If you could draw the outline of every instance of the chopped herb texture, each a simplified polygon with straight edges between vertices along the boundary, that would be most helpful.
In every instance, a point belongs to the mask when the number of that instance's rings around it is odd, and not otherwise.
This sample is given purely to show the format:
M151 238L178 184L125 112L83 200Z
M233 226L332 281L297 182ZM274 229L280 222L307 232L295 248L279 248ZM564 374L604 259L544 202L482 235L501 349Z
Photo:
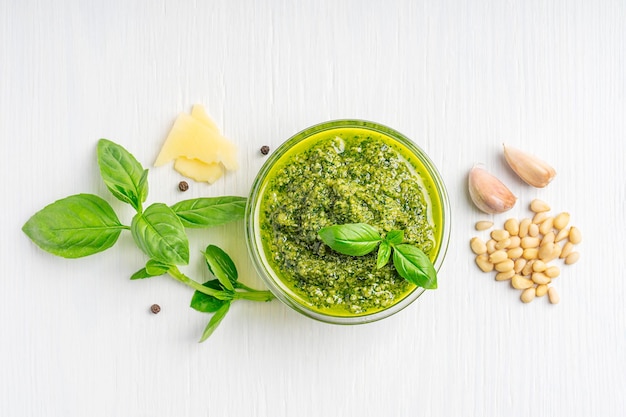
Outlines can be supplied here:
M437 223L433 218L441 215L441 209L429 194L434 185L410 151L388 136L359 128L343 128L318 133L298 144L291 153L287 153L268 175L260 204L260 225L265 254L282 280L303 303L326 314L350 316L374 313L396 304L415 289L415 284L402 278L391 261L393 246L401 243L413 246L421 251L432 261L437 253ZM349 251L341 253L324 242L326 238ZM349 224L350 228L336 227Z

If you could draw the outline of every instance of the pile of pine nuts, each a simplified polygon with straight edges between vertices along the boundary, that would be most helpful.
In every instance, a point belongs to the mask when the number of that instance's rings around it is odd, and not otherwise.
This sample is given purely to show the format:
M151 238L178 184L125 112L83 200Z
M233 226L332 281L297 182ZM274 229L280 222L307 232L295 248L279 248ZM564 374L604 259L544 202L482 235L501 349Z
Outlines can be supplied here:
M476 256L475 262L484 273L496 272L495 279L499 281L510 281L512 287L522 291L520 298L522 302L528 303L537 297L548 295L549 302L556 304L561 300L551 282L561 274L559 266L549 264L553 261L562 260L565 265L571 265L579 260L580 255L574 247L582 241L581 231L576 227L569 225L570 213L562 212L554 216L549 216L550 206L543 201L536 199L529 205L534 217L521 219L511 218L505 221L503 228L490 230L490 239L485 241L479 237L473 237L470 241L470 248ZM493 227L493 221L478 221L475 226L477 231L487 231Z

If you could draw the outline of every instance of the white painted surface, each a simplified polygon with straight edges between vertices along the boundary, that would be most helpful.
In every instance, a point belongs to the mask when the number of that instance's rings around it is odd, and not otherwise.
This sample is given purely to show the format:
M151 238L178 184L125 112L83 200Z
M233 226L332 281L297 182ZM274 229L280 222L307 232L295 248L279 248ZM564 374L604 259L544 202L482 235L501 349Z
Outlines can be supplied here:
M211 1L66 1L0 0L0 133L3 182L0 299L0 416L8 416L566 416L623 416L626 412L626 332L624 236L626 137L626 3L622 0L576 1ZM310 321L280 304L237 303L213 337L203 345L196 342L208 318L188 308L191 291L166 277L132 283L127 277L145 262L128 235L106 253L78 260L59 259L36 248L19 230L30 215L55 199L79 192L98 193L113 202L100 180L95 162L96 139L104 136L125 146L146 166L150 166L176 114L196 103L204 103L225 133L241 146L243 169L213 186L194 184L185 197L228 194L245 195L264 159L257 151L262 144L274 147L301 129L326 120L347 117L368 119L392 126L414 139L434 159L448 186L453 212L453 231L447 260L439 275L440 286L391 319L358 327L338 327ZM557 210L568 210L584 235L581 262L564 270L557 282L562 301L555 307L542 299L523 306L514 290L477 271L468 247L474 221L483 218L468 202L465 175L474 162L483 162L515 190L521 201L509 214L495 217L496 222L526 213L525 206L533 197L544 198ZM530 150L550 161L559 173L554 182L542 191L523 186L502 162L502 141ZM235 226L192 234L192 252L213 241L232 253L247 284L263 286L246 257L242 231ZM175 187L180 178L168 167L151 169L149 202L174 202L182 197ZM187 272L205 280L199 260ZM123 219L129 221L130 209L114 202ZM147 311L152 303L160 303L163 312L155 316Z

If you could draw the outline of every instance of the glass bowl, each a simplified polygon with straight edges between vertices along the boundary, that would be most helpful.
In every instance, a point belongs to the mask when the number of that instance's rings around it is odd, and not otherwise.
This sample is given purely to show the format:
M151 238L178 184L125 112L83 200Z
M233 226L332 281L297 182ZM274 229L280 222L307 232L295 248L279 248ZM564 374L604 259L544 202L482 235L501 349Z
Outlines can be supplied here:
M438 272L444 260L450 235L450 206L445 186L439 173L425 152L408 138L393 129L373 122L361 120L335 120L314 125L294 135L277 148L267 159L253 182L245 213L245 227L247 246L255 268L271 292L281 301L298 312L316 320L336 324L360 324L376 321L396 313L415 301L425 290L403 281L392 281L404 286L404 291L396 294L376 290L384 285L368 281L369 286L352 290L348 281L361 283L362 276L350 278L350 273L337 272L336 281L329 279L328 288L323 284L309 285L307 276L321 273L304 261L287 270L301 258L283 248L296 247L303 218L308 222L317 222L316 213L328 213L329 206L317 207L315 202L324 200L311 194L319 188L323 194L344 192L350 194L365 181L381 172L390 172L389 159L379 158L377 153L365 153L369 148L389 152L396 152L410 183L412 190L421 190L426 202L426 212L423 216L432 228L429 251L425 250ZM346 168L336 175L345 178L347 173L356 172L355 186L347 186L343 178L341 190L326 188L319 183L332 183L333 175L326 172L310 175L326 175L323 179L296 182L307 189L287 190L292 180L305 178L308 174L298 175L287 181L289 171L304 173L322 172L320 166L313 158L338 158L341 166L346 147L358 158L363 149L364 160L351 159L351 164L345 163ZM290 215L291 200L300 207L300 220L291 225L294 231L293 242L278 233L271 221L286 223ZM307 260L315 261L316 253L310 247L318 248L324 244L320 241L307 245ZM281 215L270 205L279 200L287 212ZM357 209L343 202L341 207L349 211ZM326 145L327 153L310 148ZM375 294L385 294L386 298L382 299L372 295L372 287ZM308 230L309 243L317 237ZM322 277L336 276L332 269ZM340 261L336 263L337 271L344 267ZM346 288L334 288L342 281ZM366 294L369 298L358 296L353 293ZM320 305L320 299L332 304ZM303 205L315 200L310 207ZM399 191L404 182L395 188ZM417 210L409 205L408 210ZM302 216L303 206L306 214Z

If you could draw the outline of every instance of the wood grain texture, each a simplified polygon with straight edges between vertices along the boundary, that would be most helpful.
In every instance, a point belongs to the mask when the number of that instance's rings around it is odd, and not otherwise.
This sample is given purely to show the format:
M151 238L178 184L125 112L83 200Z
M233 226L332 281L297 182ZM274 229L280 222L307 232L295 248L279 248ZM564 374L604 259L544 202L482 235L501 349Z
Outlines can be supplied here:
M623 243L626 194L626 4L623 0L577 1L328 1L71 1L1 0L0 5L0 130L3 188L0 254L4 271L0 280L0 416L378 416L623 416L626 411L626 321ZM189 111L193 103L203 103L226 135L240 145L242 169L212 186L194 183L185 196L246 195L264 159L257 150L264 144L274 149L295 132L318 122L347 117L375 120L407 134L432 157L445 179L452 205L452 236L447 259L440 273L440 286L397 315L376 323L354 327L331 326L306 319L279 303L237 303L213 337L205 344L196 344L208 317L189 309L190 290L166 278L131 283L127 278L146 261L127 236L102 255L78 260L58 259L37 249L19 230L28 217L46 204L70 194L87 191L107 197L127 222L133 213L107 195L95 162L95 142L103 136L126 146L146 167L151 165L178 111ZM487 218L471 206L466 187L467 171L481 161L515 191L520 201L511 212L490 218L501 223L509 216L524 216L531 198L543 198L557 211L568 211L583 233L580 263L564 269L557 283L562 303L552 307L544 298L524 306L513 289L476 270L468 244L475 220ZM503 142L534 152L553 164L559 174L549 187L539 190L524 186L504 164L501 152ZM247 257L242 226L192 232L192 253L212 241L232 253L245 283L263 286ZM167 166L151 169L149 202L181 200L177 174ZM199 262L187 268L190 275L208 279ZM148 311L154 302L163 308L157 316Z

